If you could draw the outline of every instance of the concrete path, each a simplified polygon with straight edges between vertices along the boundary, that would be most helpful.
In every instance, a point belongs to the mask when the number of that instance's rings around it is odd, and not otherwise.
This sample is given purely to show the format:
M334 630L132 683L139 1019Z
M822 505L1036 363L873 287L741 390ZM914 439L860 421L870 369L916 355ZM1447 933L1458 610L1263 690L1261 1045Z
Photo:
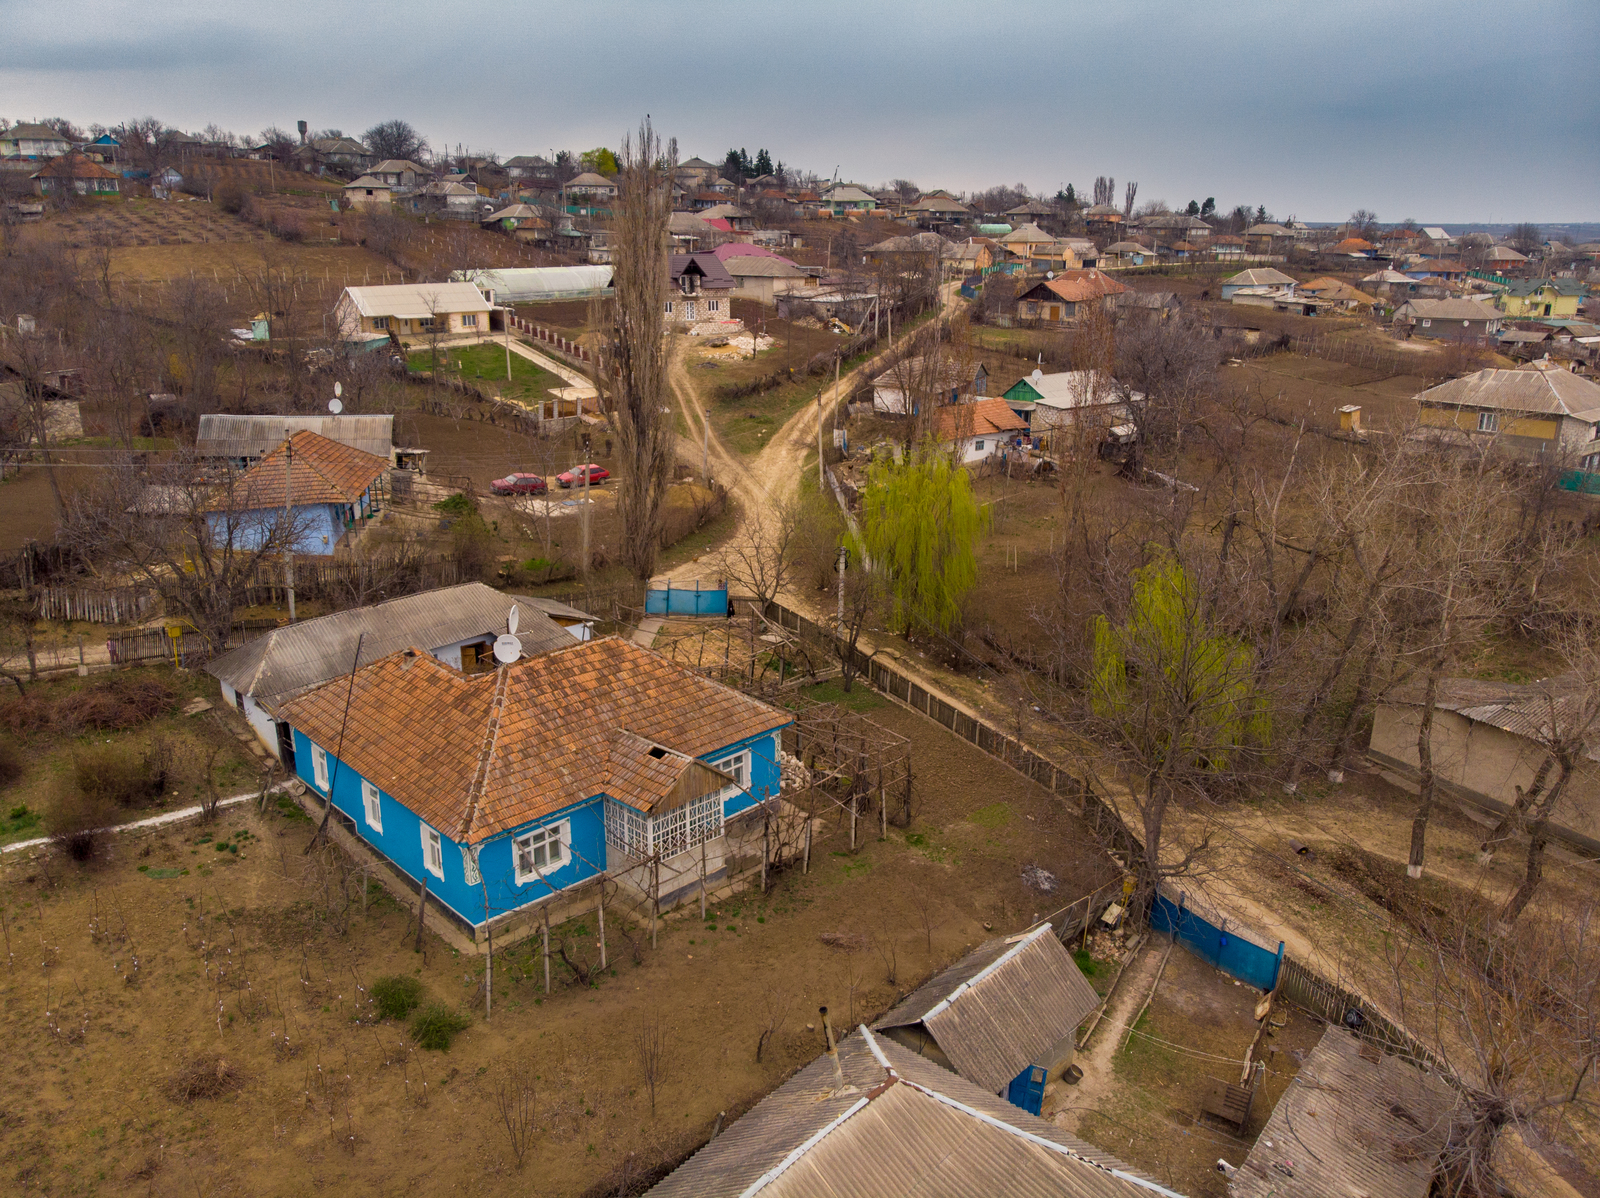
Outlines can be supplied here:
M125 824L98 829L99 832L125 832L157 828L197 818L203 814L202 807L195 805ZM0 855L48 845L50 837L40 837L0 846ZM258 790L224 798L218 804L218 810L232 807L250 801L259 801L262 793ZM287 789L288 781L270 787L269 793L274 793Z
M652 648L655 636L664 624L666 620L656 617L649 617L641 621L631 638L634 643L646 648Z

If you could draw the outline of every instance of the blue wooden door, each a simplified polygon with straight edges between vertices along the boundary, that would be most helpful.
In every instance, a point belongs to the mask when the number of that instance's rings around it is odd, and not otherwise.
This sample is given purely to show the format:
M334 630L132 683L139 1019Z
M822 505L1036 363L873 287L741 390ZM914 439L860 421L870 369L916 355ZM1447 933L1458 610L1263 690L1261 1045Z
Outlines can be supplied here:
M1042 1066L1030 1065L1022 1071L1009 1083L1007 1097L1009 1102L1036 1116L1040 1114L1046 1079L1046 1071Z

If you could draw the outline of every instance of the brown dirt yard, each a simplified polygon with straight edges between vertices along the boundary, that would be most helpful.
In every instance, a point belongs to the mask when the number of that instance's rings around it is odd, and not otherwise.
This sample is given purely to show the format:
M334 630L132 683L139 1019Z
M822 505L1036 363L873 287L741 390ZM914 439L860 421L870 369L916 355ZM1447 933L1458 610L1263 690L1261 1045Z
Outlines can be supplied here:
M410 949L407 909L379 893L337 934L301 855L312 826L288 801L260 816L250 807L227 810L216 824L116 840L106 861L86 872L53 858L10 862L0 894L9 944L0 1011L16 1078L0 1106L0 1172L19 1193L277 1194L343 1186L358 1192L469 1195L512 1193L576 1194L674 1159L706 1138L719 1112L737 1113L822 1049L815 1009L827 1003L840 1023L868 1020L980 939L1024 926L1047 901L1070 901L1110 872L1082 826L1048 796L921 717L878 700L868 713L914 740L920 805L912 828L848 854L846 833L830 823L813 848L811 873L786 872L764 899L754 891L715 906L703 925L695 908L666 922L658 947L634 964L613 918L606 922L614 969L587 990L562 982L545 998L528 940L496 968L494 1020L482 1019L481 958L462 957L430 933L421 957ZM398 1024L376 1022L365 989L384 974L419 977L429 999L462 1010L471 1023L447 1054L418 1051ZM538 1133L520 1174L494 1111L492 1083L508 1067L535 1079ZM634 1034L644 1011L662 1012L670 1038L653 1116L635 1060ZM224 1076L220 1096L182 1099L173 1088L179 1071L198 1063L202 1080ZM1062 879L1057 895L1038 896L1021 885L1020 866L1037 861ZM770 1005L786 1012L777 1038L759 1066L753 1054ZM831 931L855 932L883 950L839 951L817 939Z
M1267 1061L1267 1071L1242 1134L1200 1110L1211 1078L1238 1083L1245 1053L1258 1029L1253 1012L1262 992L1227 977L1179 945L1172 948L1148 1009L1138 1014L1154 974L1136 993L1130 1019L1133 1027L1106 1019L1096 1028L1088 1051L1109 1051L1110 1072L1092 1093L1061 1085L1054 1094L1056 1123L1192 1198L1227 1198L1226 1182L1214 1167L1219 1157L1239 1165L1298 1069L1298 1054L1312 1048L1326 1025L1301 1010L1286 1005L1275 1009L1270 1021L1284 1024L1264 1037L1254 1059ZM1156 936L1140 950L1141 959L1158 966L1171 941Z

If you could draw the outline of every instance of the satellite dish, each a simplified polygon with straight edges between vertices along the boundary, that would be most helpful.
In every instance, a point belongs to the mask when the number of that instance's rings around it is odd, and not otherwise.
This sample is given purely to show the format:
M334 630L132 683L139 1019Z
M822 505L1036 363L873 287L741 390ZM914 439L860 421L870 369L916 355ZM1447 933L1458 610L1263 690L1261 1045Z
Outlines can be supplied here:
M514 605L511 609L508 616L507 625L508 633L513 636L518 632L520 614L519 613L519 607Z
M496 662L503 665L512 663L518 660L522 653L522 644L518 638L510 634L506 634L498 637L494 643L493 652Z
M1046 277L1053 280L1054 276L1053 270L1051 270L1046 272Z
M336 398L342 396L342 384L343 383L336 381L334 387L334 393Z
M1042 380L1043 375L1041 370L1036 368L1032 373L1031 377L1032 381L1037 382Z
M328 408L332 414L337 415L343 411L342 400L337 397L329 401Z

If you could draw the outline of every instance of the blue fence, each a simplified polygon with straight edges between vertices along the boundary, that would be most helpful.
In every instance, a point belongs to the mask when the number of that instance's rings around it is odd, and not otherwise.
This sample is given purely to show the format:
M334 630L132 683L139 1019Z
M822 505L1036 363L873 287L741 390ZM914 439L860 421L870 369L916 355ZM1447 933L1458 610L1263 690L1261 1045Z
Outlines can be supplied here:
M697 581L692 587L675 586L668 580L664 585L652 584L646 595L645 611L648 615L728 616L728 592L726 583L703 589Z
M1266 992L1275 989L1283 962L1284 944L1280 941L1275 951L1264 948L1228 929L1225 917L1220 928L1188 909L1181 895L1177 904L1163 895L1157 894L1151 910L1149 923L1153 930L1171 934L1195 954L1229 975Z

